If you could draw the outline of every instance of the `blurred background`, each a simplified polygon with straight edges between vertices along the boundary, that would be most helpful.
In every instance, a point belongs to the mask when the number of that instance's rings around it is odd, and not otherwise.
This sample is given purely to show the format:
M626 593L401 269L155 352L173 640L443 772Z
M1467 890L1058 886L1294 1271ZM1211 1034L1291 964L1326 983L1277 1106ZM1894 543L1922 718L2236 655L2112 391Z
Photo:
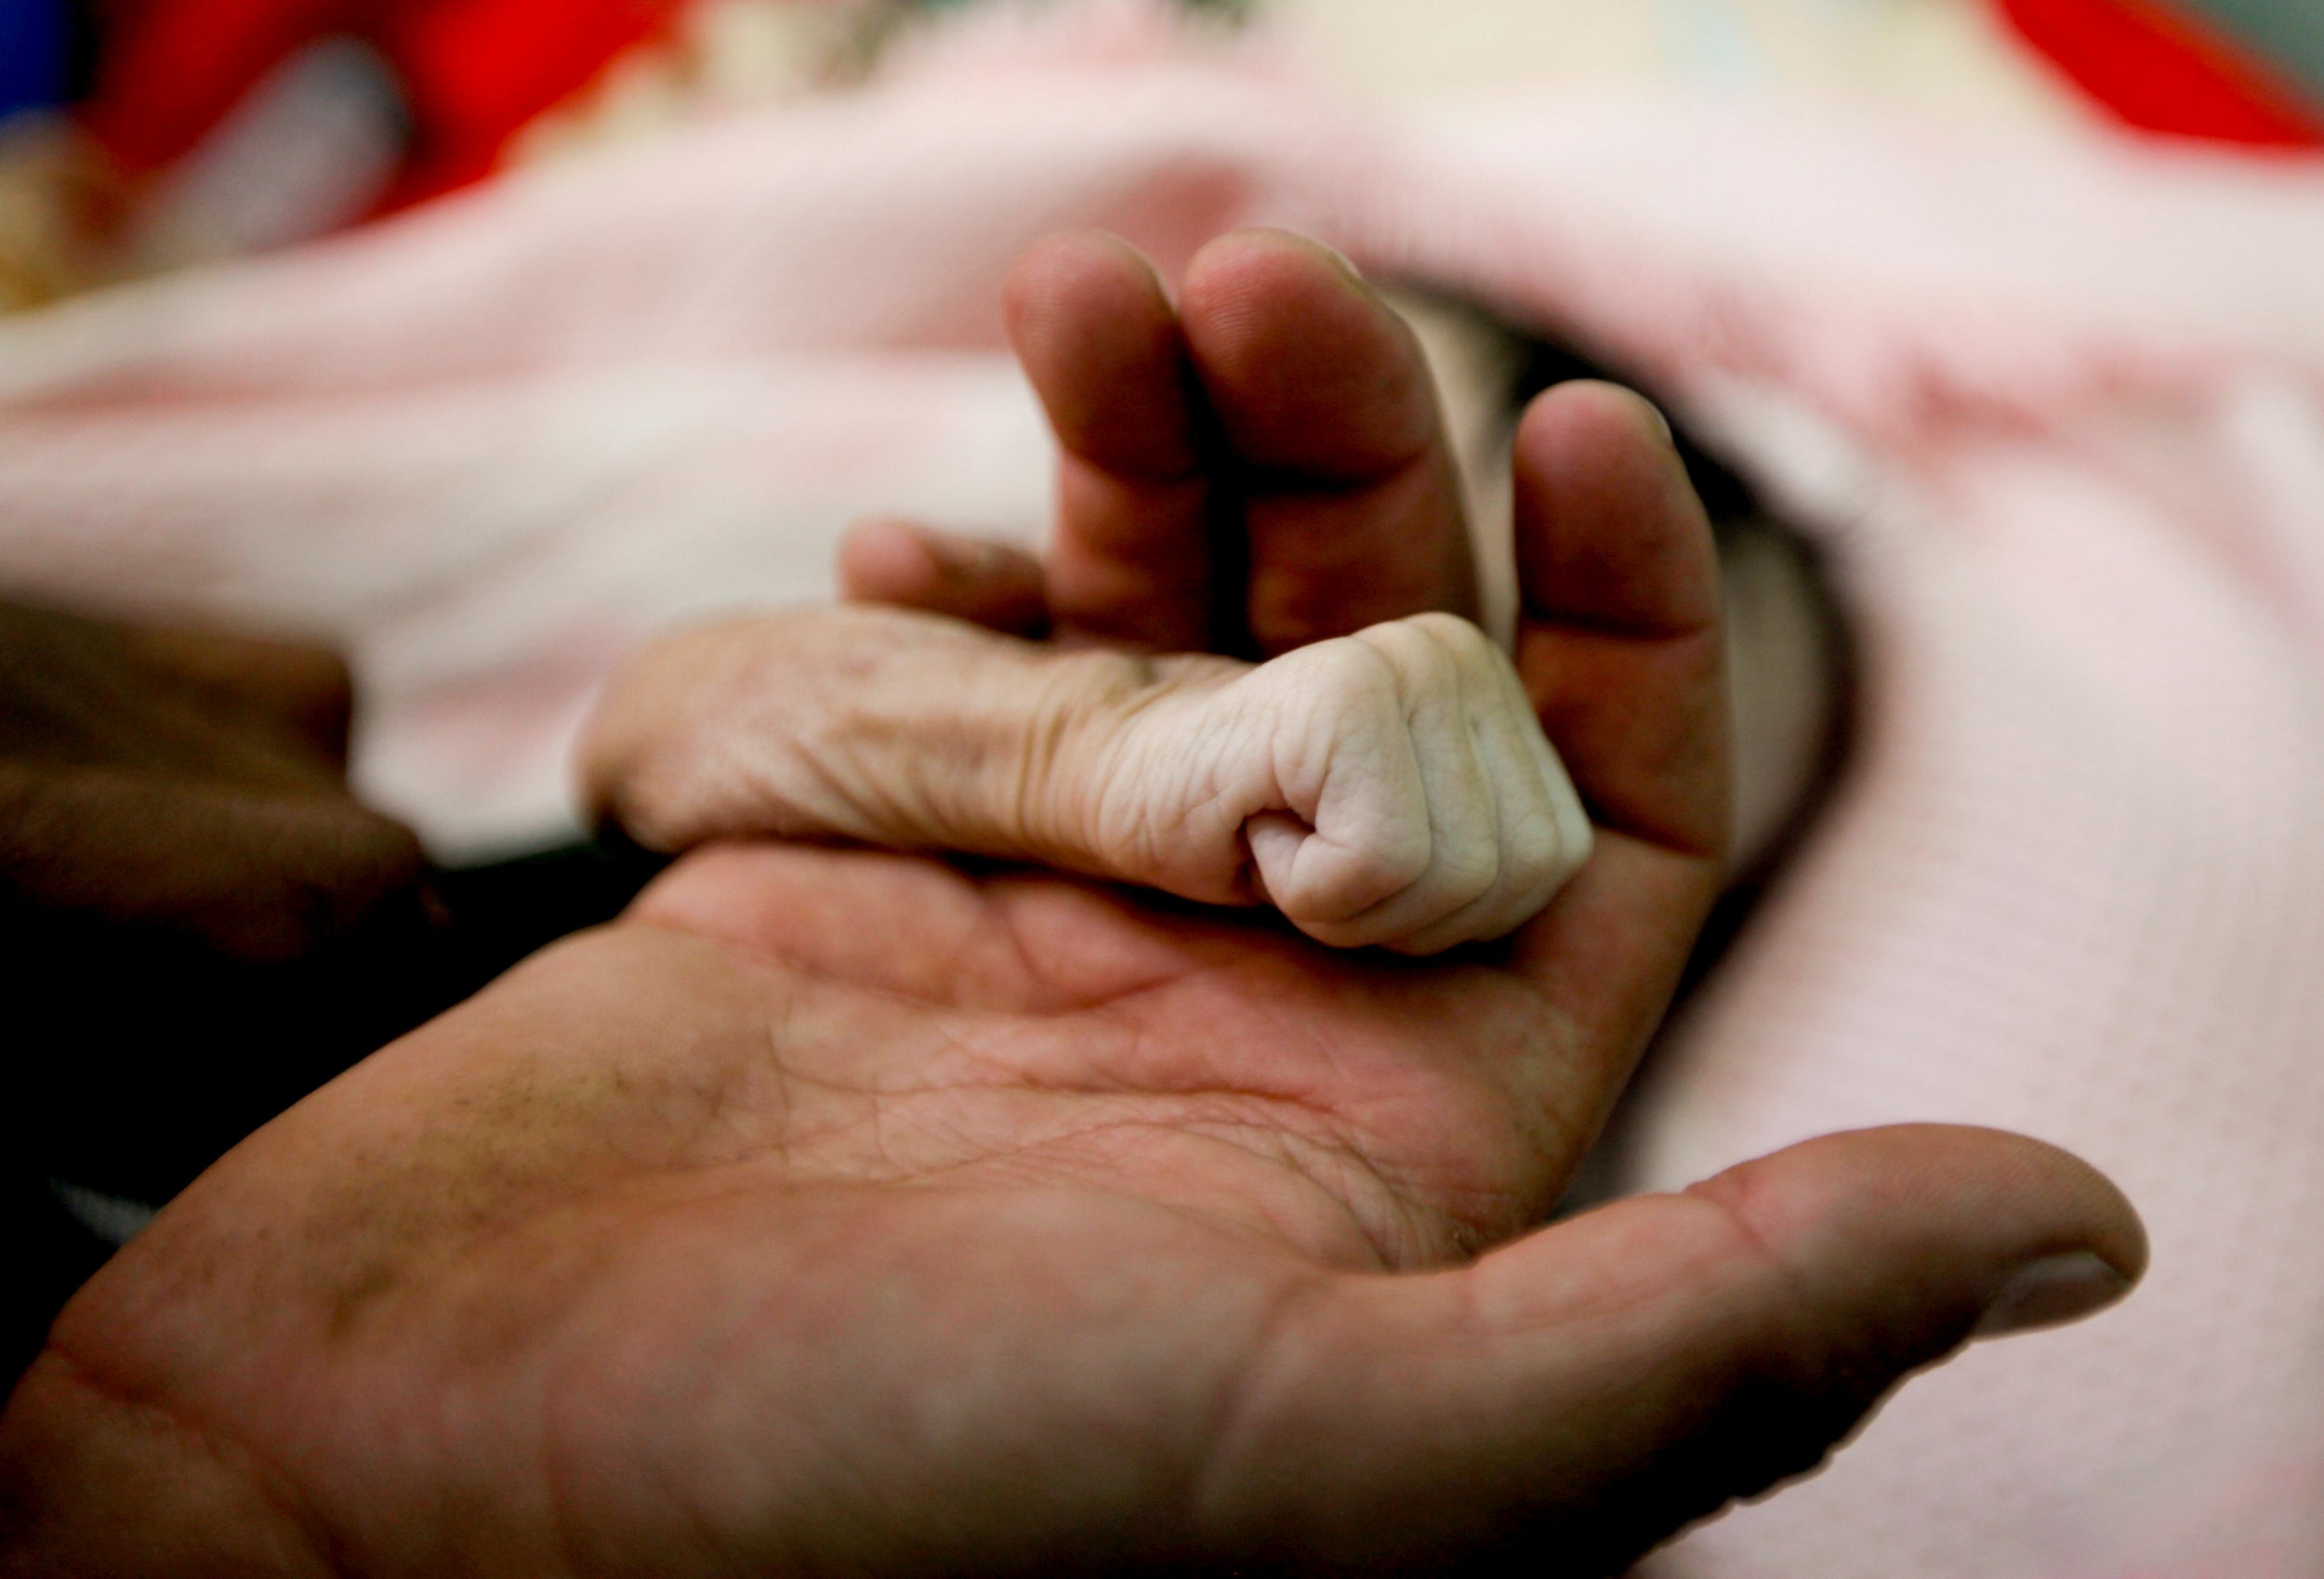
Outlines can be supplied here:
M2151 1228L2154 1274L2123 1308L2061 1334L1972 1352L1908 1391L1816 1482L1715 1522L1648 1565L1660 1579L2304 1579L2324 1572L2324 0L0 0L0 598L109 621L181 623L333 646L353 667L352 782L436 906L362 925L427 932L497 878L583 838L565 754L603 677L653 632L719 610L825 599L838 533L873 511L1037 544L1046 531L1051 449L998 333L999 283L1019 248L1060 225L1119 230L1170 270L1220 229L1268 222L1323 236L1391 289L1427 343L1465 460L1481 553L1507 613L1505 437L1530 391L1587 372L1634 381L1668 410L1723 535L1750 855L1685 998L1592 1173L1598 1191L1670 1188L1817 1132L1914 1119L1993 1124L2076 1150L2124 1184ZM107 933L108 981L20 965L26 1043L72 1077L17 1105L11 1142L86 1231L117 1242L217 1149L520 945L460 955L426 989L379 996L345 938L319 974L244 973L218 1015L245 1043L257 1001L284 1061L192 1139L184 1124L221 1077L157 1068L157 1038L199 1046L179 986L128 991ZM0 628L11 754L46 682L95 638L40 622ZM20 960L59 932L4 867L0 935ZM329 707L308 761L335 788L348 719ZM627 890L584 875L570 920Z
M862 80L895 35L961 0L7 0L0 7L0 304L18 308L129 274L296 242L575 149ZM2324 11L2304 0L1190 0L1191 7L1234 22L1257 17L1339 86L1410 103L1522 86L1678 86L1816 96L2032 133L2094 119L2163 134L2260 147L2314 147L2324 132Z

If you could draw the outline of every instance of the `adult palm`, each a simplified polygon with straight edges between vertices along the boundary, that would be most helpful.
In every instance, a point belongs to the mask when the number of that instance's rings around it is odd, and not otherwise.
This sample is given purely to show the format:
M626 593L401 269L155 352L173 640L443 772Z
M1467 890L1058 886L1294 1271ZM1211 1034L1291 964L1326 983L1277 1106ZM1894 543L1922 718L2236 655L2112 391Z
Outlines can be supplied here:
M4 1436L11 1557L27 1572L100 1573L939 1574L1195 1569L1409 1570L1509 1561L1561 1572L1613 1572L1690 1518L1815 1462L1902 1373L1959 1343L1982 1318L2014 1325L2085 1309L2123 1286L2143 1256L2134 1217L2097 1175L2034 1142L1962 1130L1895 1130L1810 1144L1678 1195L1628 1202L1538 1231L1657 1015L1715 882L1725 809L1714 574L1704 524L1649 411L1619 392L1587 386L1547 396L1518 438L1522 671L1601 827L1598 853L1550 910L1503 947L1432 964L1327 952L1265 920L1194 911L1063 879L860 851L732 844L681 861L621 924L553 949L303 1103L205 1177L81 1296L12 1403Z

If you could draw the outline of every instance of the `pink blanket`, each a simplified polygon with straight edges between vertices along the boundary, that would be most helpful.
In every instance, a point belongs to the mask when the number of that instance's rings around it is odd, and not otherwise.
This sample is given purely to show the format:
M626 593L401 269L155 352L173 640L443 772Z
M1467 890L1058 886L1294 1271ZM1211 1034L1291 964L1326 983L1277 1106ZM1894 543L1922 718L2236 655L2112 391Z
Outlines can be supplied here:
M0 326L0 580L11 591L122 610L191 609L329 634L351 644L377 704L362 751L368 788L456 851L553 833L570 729L614 654L669 619L727 604L824 597L836 531L874 507L1035 539L1045 513L1046 440L997 341L997 288L1022 242L1063 223L1120 228L1169 263L1221 225L1269 221L1321 233L1376 272L1450 284L1650 371L1749 475L1829 543L1864 636L1866 731L1836 806L1669 1047L1640 1113L1637 1184L1670 1186L1817 1131L1902 1119L1965 1119L2028 1131L2081 1151L2127 1187L2154 1230L2154 1275L2122 1309L2067 1332L1984 1349L1910 1388L1818 1480L1696 1533L1653 1572L1720 1579L2274 1579L2324 1573L2324 167L2103 147L1996 145L1745 106L1520 102L1426 123L1372 121L1331 106L1267 59L1185 44L1121 10L1042 33L973 33L873 91L521 179L324 247L102 296Z

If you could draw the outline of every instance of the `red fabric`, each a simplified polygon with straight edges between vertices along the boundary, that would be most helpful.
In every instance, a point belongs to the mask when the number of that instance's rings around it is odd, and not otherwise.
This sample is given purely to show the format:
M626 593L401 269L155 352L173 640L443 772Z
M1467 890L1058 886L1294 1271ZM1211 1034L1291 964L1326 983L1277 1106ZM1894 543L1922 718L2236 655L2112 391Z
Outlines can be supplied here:
M2089 94L2126 124L2144 130L2256 147L2324 148L2324 110L2313 105L2210 27L2151 0L1997 0L2000 11L2016 31Z
M113 0L106 13L106 46L94 95L81 109L82 122L127 173L152 173L185 154L264 77L301 46L327 35L349 35L372 43L397 75L414 136L409 157L388 207L430 195L488 174L510 138L532 120L588 86L615 56L667 27L681 0Z
M300 45L327 33L352 31L347 0L116 0L102 8L105 45L94 93L80 110L82 122L122 168L135 175L154 170L182 155L258 81Z
M680 8L679 0L440 0L435 4L397 6L377 33L377 41L403 78L416 138L412 159L391 202L415 201L482 178L495 166L505 145L531 121L588 85L614 57L663 31Z

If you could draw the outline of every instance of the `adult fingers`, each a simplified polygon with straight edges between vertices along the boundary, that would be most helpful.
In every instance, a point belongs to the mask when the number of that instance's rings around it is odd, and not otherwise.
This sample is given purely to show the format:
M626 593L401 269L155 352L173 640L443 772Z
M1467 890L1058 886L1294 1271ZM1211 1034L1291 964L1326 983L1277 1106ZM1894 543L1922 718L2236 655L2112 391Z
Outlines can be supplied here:
M1514 659L1520 678L1598 831L1591 862L1519 940L1518 963L1603 1056L1575 1069L1575 1112L1603 1111L1628 1078L1631 1060L1659 1019L1723 875L1732 778L1717 558L1709 524L1657 412L1633 393L1604 384L1576 381L1547 391L1525 413L1516 436L1514 533L1521 595Z
M837 563L841 594L847 601L884 603L957 618L1007 634L1035 638L1046 633L1050 619L1043 568L1037 559L1011 546L953 534L897 518L880 517L857 522L841 541Z
M1089 232L1054 237L1028 251L1012 276L1005 301L1012 340L1063 447L1057 540L1050 559L1050 597L1062 628L1167 650L1250 648L1263 656L1427 609L1472 613L1477 597L1455 466L1421 351L1405 323L1327 248L1281 233L1246 230L1216 240L1190 263L1175 313L1152 266L1119 239Z
M1683 1193L1626 1201L1536 1234L1459 1270L1421 1277L1335 1280L1286 1319L1258 1362L1213 1459L1204 1510L1231 1549L1259 1545L1261 1561L1297 1552L1318 1570L1498 1572L1497 1564L1611 1575L1691 1521L1817 1467L1900 1380L1971 1339L2076 1318L2119 1297L2144 1270L2146 1245L2133 1210L2106 1178L2067 1154L2020 1137L1948 1126L1910 1126L1824 1138L1732 1170Z
M1407 326L1337 255L1313 242L1278 232L1251 230L1210 242L1187 266L1179 310L1195 371L1215 417L1237 491L1248 568L1244 611L1255 650L1262 656L1431 609L1472 615L1477 597L1457 470L1421 349Z
M1521 597L1515 660L1544 724L1597 823L1682 853L1721 858L1728 834L1730 772L1717 557L1708 521L1657 412L1630 390L1578 380L1547 391L1525 414L1514 443L1515 542Z
M1049 563L1050 599L1061 626L1095 637L1168 651L1207 651L1221 640L1210 520L1211 478L1202 441L1204 419L1178 318L1152 265L1125 241L1095 231L1047 237L1019 258L1004 292L1009 336L1062 448L1057 526Z

